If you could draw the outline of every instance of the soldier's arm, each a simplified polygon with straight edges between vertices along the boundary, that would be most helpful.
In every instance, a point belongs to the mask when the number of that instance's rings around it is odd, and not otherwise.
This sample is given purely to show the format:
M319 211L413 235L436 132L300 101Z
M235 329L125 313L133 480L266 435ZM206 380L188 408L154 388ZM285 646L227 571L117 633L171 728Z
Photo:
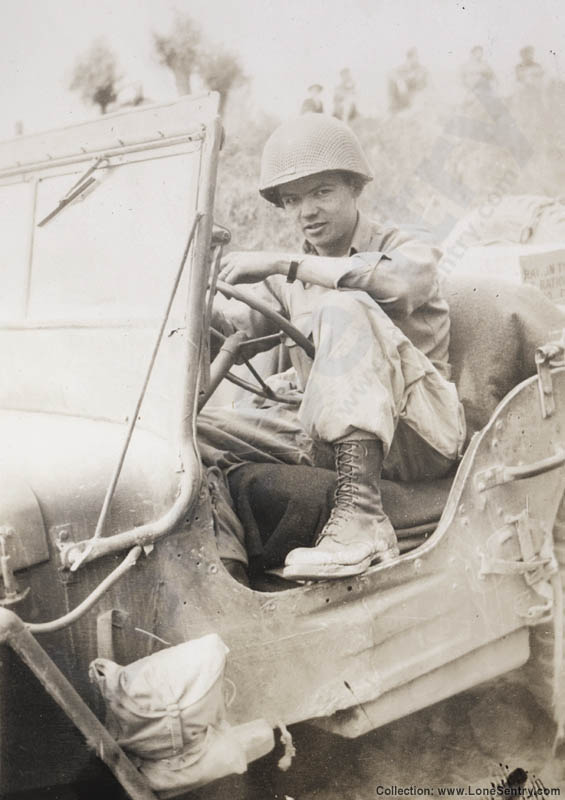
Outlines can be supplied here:
M407 315L427 301L436 292L437 280L437 266L441 253L440 249L426 241L425 234L419 237L394 229L387 229L379 241L380 250L359 254L349 257L329 257L314 255L263 252L255 253L239 252L230 254L225 259L220 278L232 284L249 283L262 286L265 290L278 288L281 278L315 284L334 289L355 289L365 291L377 302L383 305L392 313L399 315Z
M352 289L365 291L388 311L397 315L408 315L429 300L437 290L438 274L437 267L442 251L423 239L416 239L397 231L390 231L383 239L380 251L360 253L350 257L339 258L310 255L287 256L281 270L282 274L288 274L292 260L297 260L296 278L303 282L316 284L335 289Z
M360 253L352 258L356 263L354 269L339 282L339 288L360 289L365 291L390 312L402 316L408 315L428 301L437 292L438 280L438 264L442 254L440 249L424 241L398 237L399 239L391 249L384 249L378 253Z

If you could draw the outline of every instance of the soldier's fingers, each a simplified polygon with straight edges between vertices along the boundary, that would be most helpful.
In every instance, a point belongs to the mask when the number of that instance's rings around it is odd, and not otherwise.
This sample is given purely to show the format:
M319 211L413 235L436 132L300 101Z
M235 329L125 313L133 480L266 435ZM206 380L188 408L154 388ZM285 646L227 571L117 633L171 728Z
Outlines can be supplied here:
M224 265L222 265L220 270L218 274L218 279L224 281L226 281L227 277L232 270L233 268L231 264L227 263Z
M238 270L237 265L231 264L225 268L220 275L220 279L227 283L232 284L237 283L237 278Z

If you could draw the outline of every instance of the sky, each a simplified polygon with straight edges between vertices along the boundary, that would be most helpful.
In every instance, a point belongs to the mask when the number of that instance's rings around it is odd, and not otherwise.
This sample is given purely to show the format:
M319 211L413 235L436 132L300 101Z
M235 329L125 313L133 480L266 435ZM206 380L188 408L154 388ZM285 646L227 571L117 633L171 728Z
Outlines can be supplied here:
M473 45L482 44L486 59L497 73L502 91L511 87L518 49L526 44L536 45L536 57L549 75L565 77L565 3L561 0L345 0L106 0L0 0L1 139L12 137L16 121L22 121L25 133L79 122L97 114L67 89L73 64L95 39L102 36L118 55L125 83L141 81L146 95L157 101L171 100L177 95L171 74L159 64L153 50L152 32L168 33L176 10L190 14L200 24L207 37L238 53L251 80L251 95L254 105L282 117L298 112L307 84L321 81L329 97L342 67L349 66L357 83L360 111L371 116L384 108L387 71L402 62L407 47L416 46L434 81L448 90L456 85L458 70Z

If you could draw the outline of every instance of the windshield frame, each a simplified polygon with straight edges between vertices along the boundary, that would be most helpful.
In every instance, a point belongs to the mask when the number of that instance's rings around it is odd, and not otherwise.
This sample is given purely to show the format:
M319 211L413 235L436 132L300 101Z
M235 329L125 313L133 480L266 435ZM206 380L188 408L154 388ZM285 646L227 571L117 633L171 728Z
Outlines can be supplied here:
M194 219L187 221L187 232L194 224L194 236L187 258L188 282L182 302L186 316L183 361L184 386L180 397L174 397L174 416L182 465L178 498L162 517L131 530L69 544L60 551L62 566L74 569L87 561L140 544L147 545L169 532L190 512L198 496L201 482L201 464L196 442L196 418L201 366L206 342L203 322L209 276L214 200L219 154L222 141L222 127L218 114L219 98L215 91L196 98L184 97L175 103L145 107L136 111L109 115L103 119L61 130L24 137L8 142L0 142L0 185L24 182L35 184L31 222L29 226L27 296L29 292L36 210L35 201L38 180L42 175L72 165L84 165L82 174L100 159L110 159L115 156L194 141L202 141L198 166ZM0 323L0 328L42 328L66 324L22 320L18 324ZM88 144L77 152L68 143L77 140L77 135ZM71 191L77 188L68 180ZM118 139L118 146L108 147ZM102 322L93 327L106 327Z

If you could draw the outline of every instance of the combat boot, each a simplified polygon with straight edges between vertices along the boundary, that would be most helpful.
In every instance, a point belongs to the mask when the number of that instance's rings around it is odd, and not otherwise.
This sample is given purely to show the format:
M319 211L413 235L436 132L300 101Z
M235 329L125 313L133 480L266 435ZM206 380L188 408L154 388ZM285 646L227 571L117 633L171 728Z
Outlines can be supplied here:
M360 574L376 561L390 561L399 556L397 539L391 523L383 509L380 491L380 476L383 459L383 445L377 438L342 441L334 445L337 479L333 509L313 548L297 548L288 554L285 562L284 575L289 578L304 579L331 578Z

